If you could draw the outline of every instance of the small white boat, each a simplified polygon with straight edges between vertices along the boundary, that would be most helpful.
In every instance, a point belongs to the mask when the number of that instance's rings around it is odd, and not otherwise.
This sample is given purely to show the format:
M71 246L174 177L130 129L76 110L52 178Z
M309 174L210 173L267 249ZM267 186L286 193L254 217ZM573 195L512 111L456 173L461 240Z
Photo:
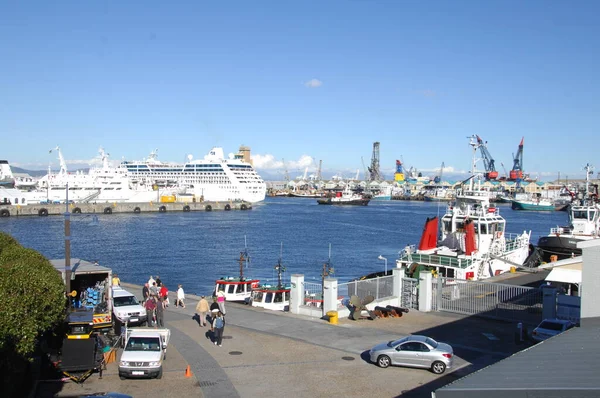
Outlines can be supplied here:
M276 286L266 285L259 286L253 289L252 295L250 302L253 307L258 307L271 310L280 311L285 311L289 310L290 294L291 290L291 286L284 286L282 279L282 273L285 272L285 268L282 264L281 254L279 260L275 268L278 274L278 282Z
M343 192L336 192L336 196L317 200L318 204L325 205L355 205L364 206L368 205L370 199L366 197L365 198L362 194L354 193L347 185Z
M240 266L240 272L239 277L223 277L217 280L216 279L215 288L213 294L216 296L219 291L223 291L226 301L247 302L252 295L253 289L259 287L259 280L250 278L250 279L244 277L244 265L249 264L249 255L246 247L243 252L240 252L239 264Z

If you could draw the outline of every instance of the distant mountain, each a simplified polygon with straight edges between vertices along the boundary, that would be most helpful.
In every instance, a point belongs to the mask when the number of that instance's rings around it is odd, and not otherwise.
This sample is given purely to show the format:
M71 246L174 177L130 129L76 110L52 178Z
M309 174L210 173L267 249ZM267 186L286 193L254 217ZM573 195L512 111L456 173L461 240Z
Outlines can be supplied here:
M28 170L13 166L11 166L11 171L15 174L27 174L33 177L42 177L46 175L47 174L47 170Z
M30 170L19 168L20 167L11 166L11 171L15 174L27 174L31 176L32 177L42 177L49 173L48 172L47 170ZM84 168L86 169L81 169L70 171L68 172L70 173L80 171L86 174L89 170L89 168ZM58 170L50 170L54 173L58 173Z

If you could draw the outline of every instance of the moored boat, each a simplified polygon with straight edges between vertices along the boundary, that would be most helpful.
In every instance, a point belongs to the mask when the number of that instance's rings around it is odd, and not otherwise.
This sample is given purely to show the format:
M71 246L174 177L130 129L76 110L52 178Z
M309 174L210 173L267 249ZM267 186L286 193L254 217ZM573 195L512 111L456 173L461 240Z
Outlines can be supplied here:
M421 271L434 271L438 274L449 278L478 280L483 279L509 271L513 267L520 267L527 260L529 253L530 232L525 231L521 234L512 235L506 234L506 221L499 213L499 209L491 205L488 193L474 189L473 178L469 178L469 188L456 196L456 200L448 206L441 220L440 238L438 243L438 217L428 218L418 248L409 245L401 252L396 262L398 267L405 270L406 274L415 277ZM477 140L470 140L473 147L472 177L475 175Z
M246 278L244 275L244 265L248 266L250 259L246 246L244 251L240 252L239 264L240 272L238 277L223 277L215 281L215 288L213 294L216 296L219 291L223 292L226 301L246 302L251 297L253 289L259 286L259 279Z
M590 184L590 177L593 172L593 167L588 164L585 168L586 172L586 183L585 190L579 193L578 197L569 207L569 225L552 228L547 236L543 236L539 238L537 247L542 250L542 257L544 261L550 261L553 255L559 260L570 257L582 255L582 249L578 248L577 244L582 241L596 239L600 239L600 204L598 200L598 186Z
M512 209L515 210L542 211L561 211L566 209L569 203L560 202L556 202L550 199L541 198L537 197L529 200L520 200L512 199Z
M282 263L281 255L275 269L278 275L278 282L276 286L268 285L260 285L253 289L250 301L252 306L272 310L281 311L285 311L289 309L289 305L291 288L290 286L284 286L282 279L282 275L285 271L285 268Z

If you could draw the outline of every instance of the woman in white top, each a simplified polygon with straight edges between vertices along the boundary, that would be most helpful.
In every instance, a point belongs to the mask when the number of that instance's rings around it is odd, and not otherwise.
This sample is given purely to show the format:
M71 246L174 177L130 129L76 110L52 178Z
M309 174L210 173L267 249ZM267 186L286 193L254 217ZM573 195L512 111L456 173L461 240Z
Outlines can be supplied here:
M180 306L185 309L185 305L184 302L185 296L184 291L181 284L178 285L176 304L175 302L175 304L176 308L178 305L182 305Z

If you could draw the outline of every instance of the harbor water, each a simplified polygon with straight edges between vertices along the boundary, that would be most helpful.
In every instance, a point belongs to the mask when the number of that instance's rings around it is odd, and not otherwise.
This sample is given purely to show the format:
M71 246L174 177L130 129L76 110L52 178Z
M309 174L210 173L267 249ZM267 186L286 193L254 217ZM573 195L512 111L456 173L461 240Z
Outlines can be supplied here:
M307 281L320 282L324 263L328 261L331 244L331 262L337 278L342 282L367 274L384 270L387 261L378 259L379 255L387 260L388 269L394 267L398 252L408 244L418 244L426 218L445 214L446 203L401 201L373 201L367 206L319 206L314 198L268 198L249 211L175 212L144 214L125 214L71 215L71 257L94 261L112 268L123 281L142 284L151 276L159 276L170 290L175 290L180 282L188 293L209 294L217 278L239 275L239 257L246 239L250 260L248 267L244 269L245 276L258 278L263 282L276 280L275 266L281 256L285 270L284 279L289 280L291 274L304 274ZM37 250L49 259L64 258L64 216L47 217L19 217L0 218L0 230L14 236L23 246ZM567 212L532 212L511 210L510 205L498 205L501 214L507 221L507 233L518 233L532 230L532 243L536 244L539 236L549 233L550 228L567 224Z

